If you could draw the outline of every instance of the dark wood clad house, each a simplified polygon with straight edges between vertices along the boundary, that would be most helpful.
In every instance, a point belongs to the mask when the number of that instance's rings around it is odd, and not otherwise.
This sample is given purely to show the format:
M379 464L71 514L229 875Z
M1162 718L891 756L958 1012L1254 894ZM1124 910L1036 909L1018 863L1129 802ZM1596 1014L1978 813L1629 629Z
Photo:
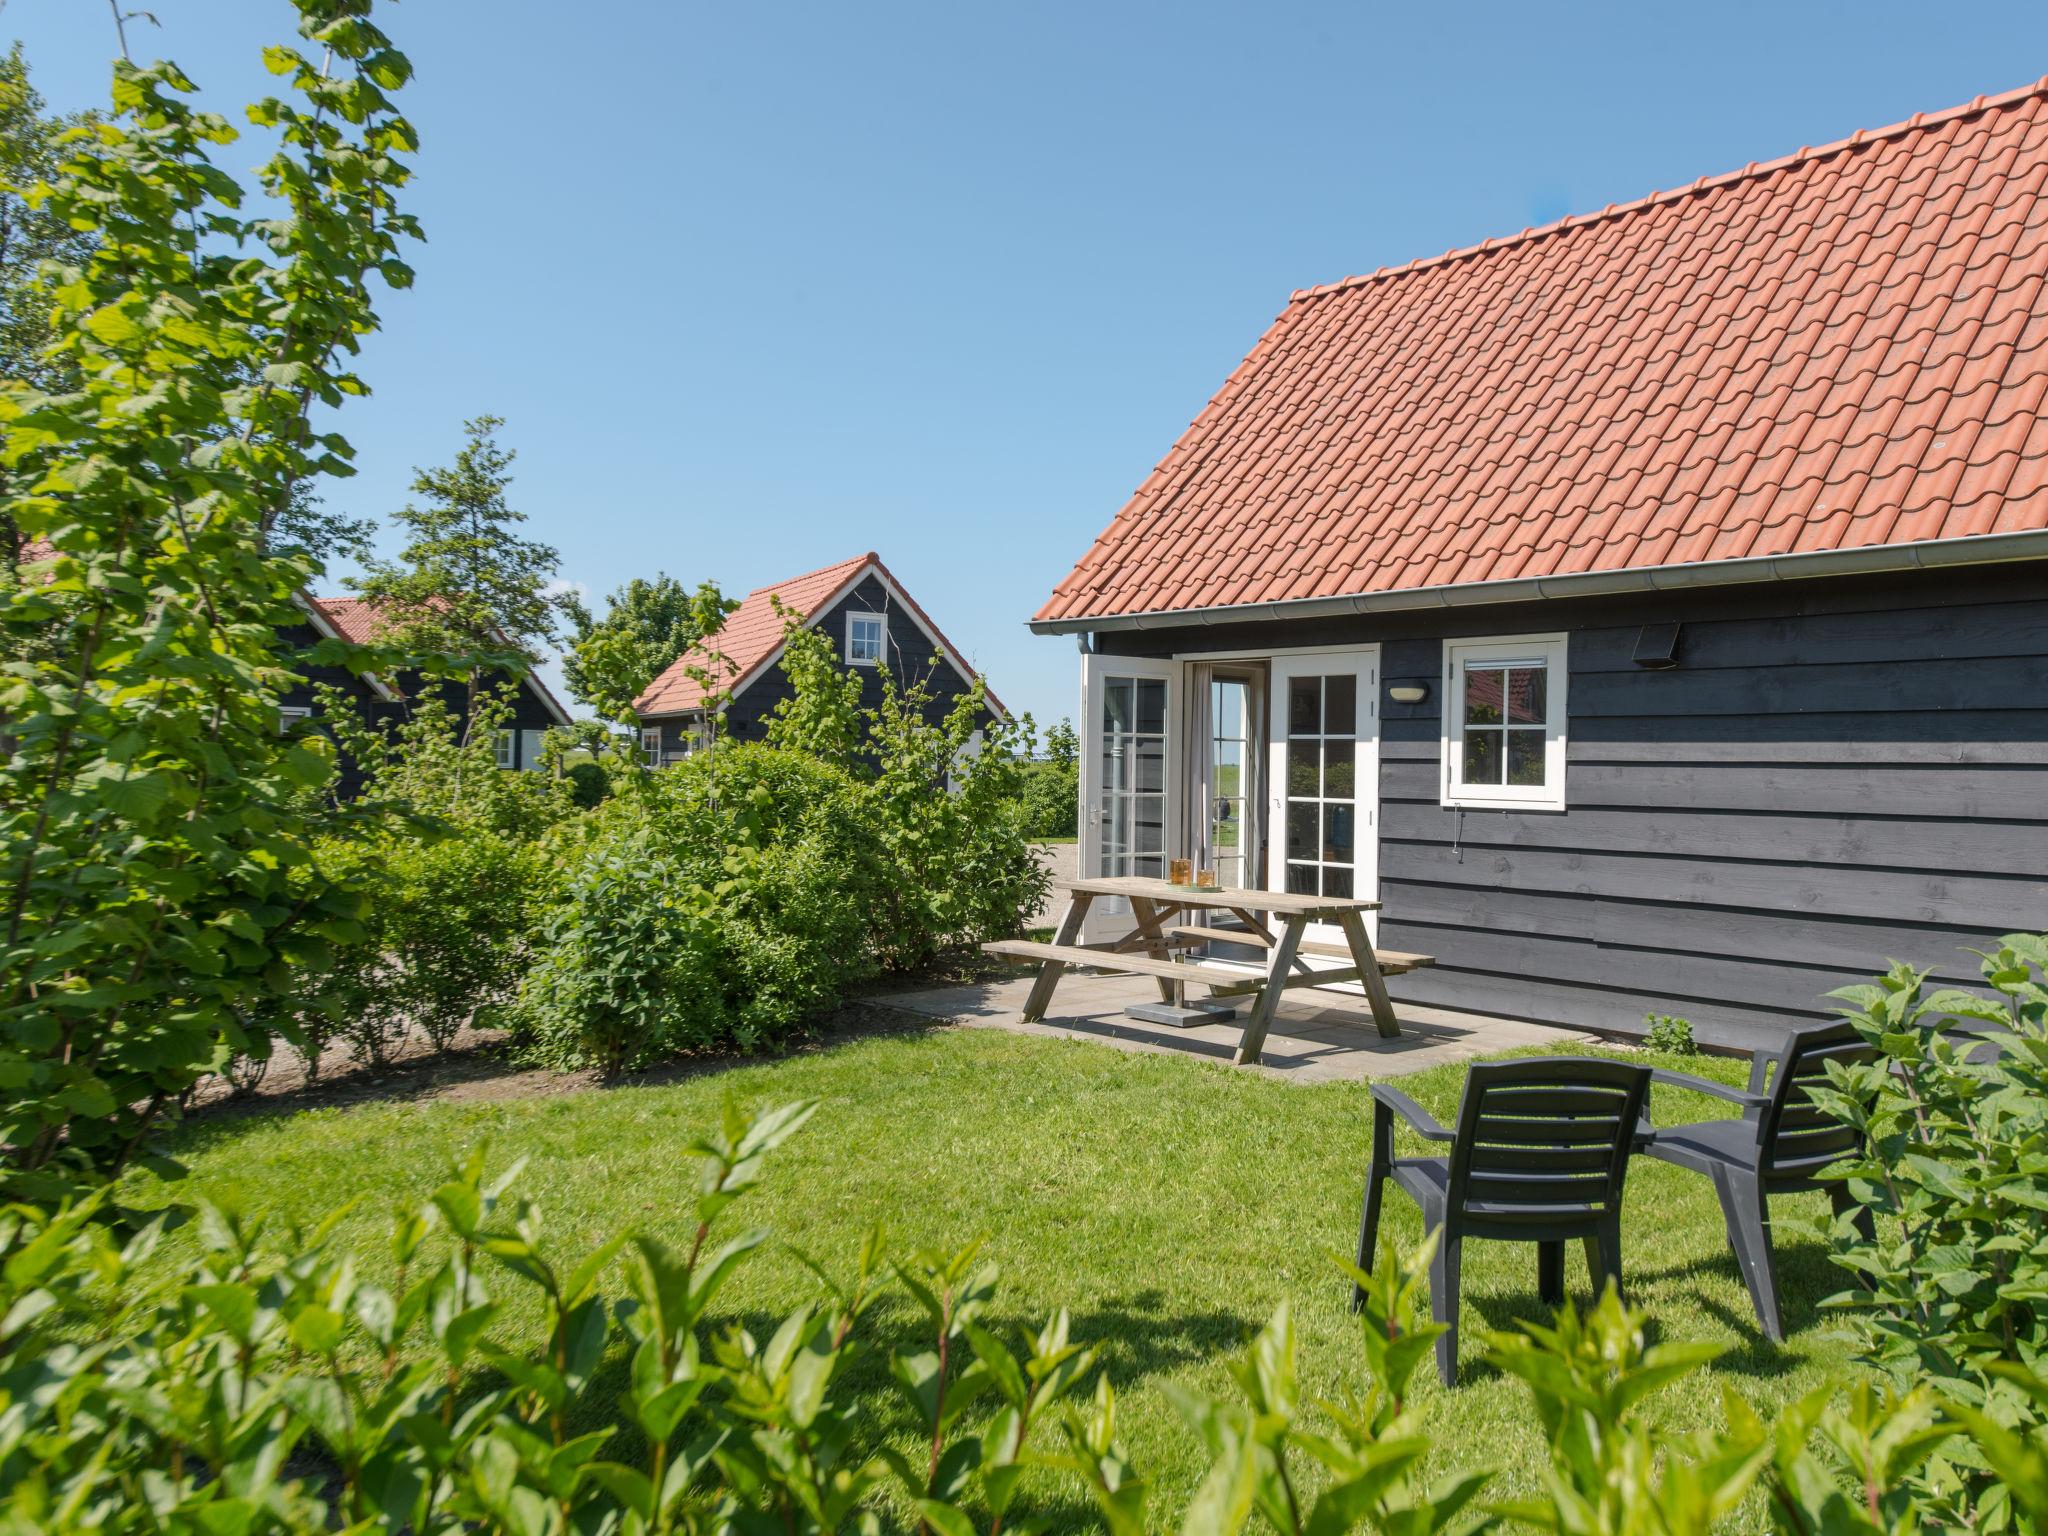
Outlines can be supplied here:
M407 674L388 679L371 675L359 676L336 666L305 667L307 681L291 689L280 702L286 719L304 719L317 711L314 683L328 683L356 702L366 721L386 725L402 717L408 700L427 680ZM527 771L542 767L541 738L550 727L569 727L572 717L535 672L528 672L512 700L513 715L494 743L499 767ZM358 599L301 595L298 603L307 620L299 632L288 637L294 645L309 647L319 639L333 638L363 645L374 638L379 626L374 608ZM341 794L354 795L360 784L352 766L345 765ZM464 707L464 688L450 684L449 701L460 715Z
M373 674L358 674L336 665L307 663L298 668L303 678L280 697L279 713L287 725L310 718L319 710L316 686L327 685L352 700L366 723L385 726L403 717L409 699L426 680L413 674L387 678ZM540 740L549 727L571 725L572 717L535 672L521 679L509 725L498 732L495 748L499 767L535 771L542 766ZM302 621L282 628L280 637L289 649L303 653L325 639L365 645L381 628L375 609L358 598L319 597L302 590L293 599ZM347 799L360 792L361 776L353 763L343 758L337 793ZM49 557L54 551L40 539L25 547L16 558L17 567ZM449 696L460 717L467 709L459 687Z
M728 699L721 713L720 731L732 740L762 740L777 704L792 694L781 661L788 612L829 638L844 667L863 678L861 704L871 708L881 701L884 668L902 685L922 679L931 693L924 713L935 721L944 717L973 683L972 669L872 551L749 593L708 646L687 653L663 673L634 704L642 726L641 747L647 761L658 766L688 755L707 737L705 678L720 684ZM986 688L982 728L1005 716L1000 701Z
M1152 874L1183 853L1249 885L1379 898L1378 943L1440 960L1393 983L1396 998L1632 1034L1651 1012L1684 1015L1710 1043L1747 1047L1828 1011L1822 993L1901 957L1974 979L1973 944L2048 925L2048 92L2043 84L1426 261L1300 292L1038 614L1034 629L1080 637L1084 871Z

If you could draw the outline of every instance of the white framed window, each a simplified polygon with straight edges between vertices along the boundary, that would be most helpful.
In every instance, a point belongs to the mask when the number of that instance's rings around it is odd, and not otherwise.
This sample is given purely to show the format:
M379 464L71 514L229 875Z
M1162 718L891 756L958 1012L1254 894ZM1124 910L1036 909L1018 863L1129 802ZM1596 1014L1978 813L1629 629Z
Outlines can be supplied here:
M309 719L312 712L308 706L279 706L279 728L281 734L289 734L296 725Z
M649 767L660 767L662 762L662 729L658 726L642 727L640 734L640 744L643 761Z
M494 733L494 758L498 768L511 769L516 766L516 732L509 729L501 729Z
M525 771L538 771L542 768L544 759L543 743L546 734L545 729L524 729L519 732L520 740L519 766Z
M1446 641L1444 650L1441 802L1447 807L1564 811L1566 806L1567 638L1563 633Z
M853 665L877 665L883 660L886 632L886 622L883 615L866 612L848 612L845 659Z

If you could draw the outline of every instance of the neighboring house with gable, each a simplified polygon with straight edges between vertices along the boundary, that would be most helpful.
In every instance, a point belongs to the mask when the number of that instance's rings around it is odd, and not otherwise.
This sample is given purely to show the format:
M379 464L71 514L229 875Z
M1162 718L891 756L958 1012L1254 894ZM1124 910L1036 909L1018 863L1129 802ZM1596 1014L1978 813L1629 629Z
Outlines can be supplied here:
M1824 992L1907 958L1950 980L1976 980L1974 945L2048 924L2048 82L1408 265L1300 291L1037 614L1033 629L1080 640L1083 873L1165 875L1168 856L1188 855L1237 884L1378 900L1377 942L1439 960L1392 983L1396 998L1630 1034L1653 1012L1687 1016L1707 1042L1751 1048L1829 1012Z
M694 648L666 669L635 702L644 760L655 765L673 762L695 750L708 736L710 703L701 673L714 683L709 692L726 694L718 732L733 740L761 740L777 704L792 692L781 666L787 620L778 605L827 638L843 666L863 679L861 703L870 708L882 701L881 673L885 668L900 685L923 680L931 691L926 716L941 720L971 686L976 674L873 551L750 592L707 644ZM1007 717L999 700L985 688L982 728Z
M388 679L372 675L360 676L330 665L307 667L308 681L285 694L280 710L288 720L308 718L318 709L313 684L326 683L356 701L368 723L385 725L403 716L407 698L434 681L406 673ZM542 768L541 739L549 727L571 725L571 715L532 669L521 680L512 701L512 719L497 732L493 750L499 767L528 771ZM375 607L358 598L301 596L298 603L308 620L302 632L290 638L303 647L318 639L333 638L361 645L375 640L382 627ZM452 680L444 684L449 702L459 715L466 706L466 685ZM352 768L345 772L342 794L354 794L358 782ZM510 679L501 674L493 680L500 684Z
M387 725L403 717L408 696L429 680L409 673L390 677L355 673L333 664L308 664L300 669L304 678L281 696L278 713L287 725L313 717L318 709L317 686L327 685L354 702L366 724ZM533 670L520 679L509 724L497 732L493 750L499 768L533 771L542 768L541 739L550 726L570 727L573 718ZM295 650L308 650L322 639L367 645L383 629L374 606L358 598L320 597L301 590L292 599L303 621L283 628L282 637ZM355 765L344 758L337 792L346 799L360 791L361 777ZM40 539L26 543L15 563L23 565L51 556L51 545ZM448 686L449 699L459 718L466 710L466 688L451 681ZM494 680L502 685L509 675L496 673Z

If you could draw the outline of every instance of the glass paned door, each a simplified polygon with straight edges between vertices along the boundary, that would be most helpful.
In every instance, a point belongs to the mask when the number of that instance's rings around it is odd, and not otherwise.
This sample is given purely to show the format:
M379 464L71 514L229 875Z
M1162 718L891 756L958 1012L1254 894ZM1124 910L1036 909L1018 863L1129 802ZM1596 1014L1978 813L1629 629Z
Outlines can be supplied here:
M1271 853L1274 888L1298 894L1370 899L1377 896L1377 649L1275 658L1273 663L1272 808L1276 826ZM1342 936L1333 924L1310 930L1318 940L1333 942Z
M1101 691L1098 752L1101 788L1099 874L1109 875L1163 876L1165 872L1165 769L1168 746L1165 725L1167 682L1156 678L1118 676L1107 679Z
M1255 887L1260 883L1249 862L1254 857L1253 832L1254 817L1252 683L1248 677L1216 675L1209 682L1204 794L1204 845L1202 861L1215 870L1220 886L1236 888Z
M1163 661L1090 655L1084 657L1081 758L1083 768L1079 869L1084 876L1164 878L1168 872L1170 825L1178 813L1177 688L1180 665ZM1129 905L1118 899L1096 898L1084 936L1092 941L1130 928Z

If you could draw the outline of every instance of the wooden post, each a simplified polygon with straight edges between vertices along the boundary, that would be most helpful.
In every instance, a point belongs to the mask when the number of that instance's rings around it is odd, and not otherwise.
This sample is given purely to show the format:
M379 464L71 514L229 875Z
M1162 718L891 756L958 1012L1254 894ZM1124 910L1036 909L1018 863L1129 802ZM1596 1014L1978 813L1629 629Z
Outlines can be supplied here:
M1278 943L1271 952L1268 980L1258 997L1234 1058L1234 1063L1240 1065L1257 1063L1287 977L1308 922L1306 915L1286 914Z
M1378 1033L1384 1038L1396 1038L1399 1034L1399 1025L1361 912L1353 910L1341 913L1340 921L1371 1007Z
M1023 1020L1030 1022L1040 1021L1049 1005L1056 986L1066 967L1060 960L1046 960L1043 965L1022 1010ZM1092 893L1084 891L1070 892L1070 904L1053 941L1063 946L1078 943L1086 914L1094 898Z
M1173 958L1170 947L1165 943L1159 911L1150 899L1131 896L1130 905L1147 953L1151 958L1168 961ZM1181 1007L1183 983L1158 976L1155 980L1162 1001Z

